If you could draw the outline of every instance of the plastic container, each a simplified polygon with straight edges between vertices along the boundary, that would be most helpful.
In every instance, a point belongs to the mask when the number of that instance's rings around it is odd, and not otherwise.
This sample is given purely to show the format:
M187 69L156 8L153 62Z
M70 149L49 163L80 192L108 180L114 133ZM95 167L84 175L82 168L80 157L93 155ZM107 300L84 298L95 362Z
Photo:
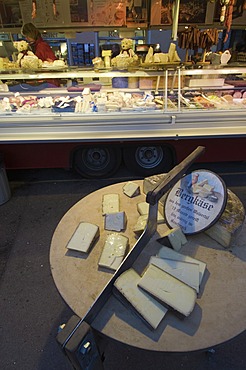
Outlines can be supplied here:
M11 193L7 176L3 160L1 156L0 157L0 205L4 204L6 202L10 199L11 195Z

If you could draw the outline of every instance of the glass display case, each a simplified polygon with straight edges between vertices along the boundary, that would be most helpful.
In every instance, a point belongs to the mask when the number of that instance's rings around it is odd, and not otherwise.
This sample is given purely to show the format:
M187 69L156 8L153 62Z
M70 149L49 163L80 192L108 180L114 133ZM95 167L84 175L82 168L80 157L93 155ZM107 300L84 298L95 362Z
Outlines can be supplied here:
M115 157L122 157L136 172L144 175L169 170L176 160L186 155L187 140L196 143L200 140L212 139L217 140L237 138L243 139L246 134L246 66L188 66L178 65L163 65L141 66L127 70L65 68L61 69L30 71L13 70L3 71L0 75L1 83L0 100L0 151L4 144L69 143L69 162L83 163L82 168L76 168L83 174L90 176L111 173L111 168L119 165L121 159L111 166L106 165ZM47 82L51 79L59 80L61 87L47 87ZM224 148L217 158L224 161L227 157ZM235 154L230 156L231 160L239 160ZM108 145L108 143L120 143L120 145ZM83 169L86 161L87 170Z

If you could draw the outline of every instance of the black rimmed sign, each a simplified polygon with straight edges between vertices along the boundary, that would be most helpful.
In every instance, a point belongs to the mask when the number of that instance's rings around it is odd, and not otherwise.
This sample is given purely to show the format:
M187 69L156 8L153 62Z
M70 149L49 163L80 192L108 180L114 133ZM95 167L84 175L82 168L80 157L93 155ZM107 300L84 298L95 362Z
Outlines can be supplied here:
M172 228L179 226L185 234L190 235L198 233L207 229L210 227L219 219L225 208L227 200L227 190L224 181L216 174L207 170L197 170L185 176L175 184L168 194L164 207L164 212L166 221L169 227Z

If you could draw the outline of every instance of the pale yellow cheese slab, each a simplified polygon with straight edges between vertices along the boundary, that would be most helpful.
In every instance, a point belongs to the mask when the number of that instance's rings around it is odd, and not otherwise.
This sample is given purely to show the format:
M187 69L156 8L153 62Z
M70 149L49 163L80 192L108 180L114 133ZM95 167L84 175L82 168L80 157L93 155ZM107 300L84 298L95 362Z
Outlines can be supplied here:
M156 329L164 317L168 310L168 309L161 304L148 294L137 286L141 278L134 269L131 268L120 275L118 279L115 281L114 285L117 289L128 302L133 306L136 311L140 316L145 321L154 329Z
M189 316L192 311L193 311L196 301L197 294L195 290L154 265L150 264L145 271L143 275L138 284L139 287L143 289L161 302L172 308L180 313L185 316Z

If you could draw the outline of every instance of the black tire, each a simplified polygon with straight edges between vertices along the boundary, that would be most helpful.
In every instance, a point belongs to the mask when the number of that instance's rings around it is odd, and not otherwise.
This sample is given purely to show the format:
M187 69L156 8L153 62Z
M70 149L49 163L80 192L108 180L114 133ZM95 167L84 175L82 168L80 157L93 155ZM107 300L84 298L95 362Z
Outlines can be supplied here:
M123 154L124 162L127 168L131 171L138 175L145 176L150 176L156 174L164 173L169 171L173 167L174 163L174 156L172 151L169 147L165 146L151 145L153 146L130 146L123 149Z
M73 167L78 173L84 177L89 178L105 178L110 176L117 171L122 161L122 157L121 148L114 147L110 146L96 146L94 147L81 147L77 149L74 153L73 158Z

